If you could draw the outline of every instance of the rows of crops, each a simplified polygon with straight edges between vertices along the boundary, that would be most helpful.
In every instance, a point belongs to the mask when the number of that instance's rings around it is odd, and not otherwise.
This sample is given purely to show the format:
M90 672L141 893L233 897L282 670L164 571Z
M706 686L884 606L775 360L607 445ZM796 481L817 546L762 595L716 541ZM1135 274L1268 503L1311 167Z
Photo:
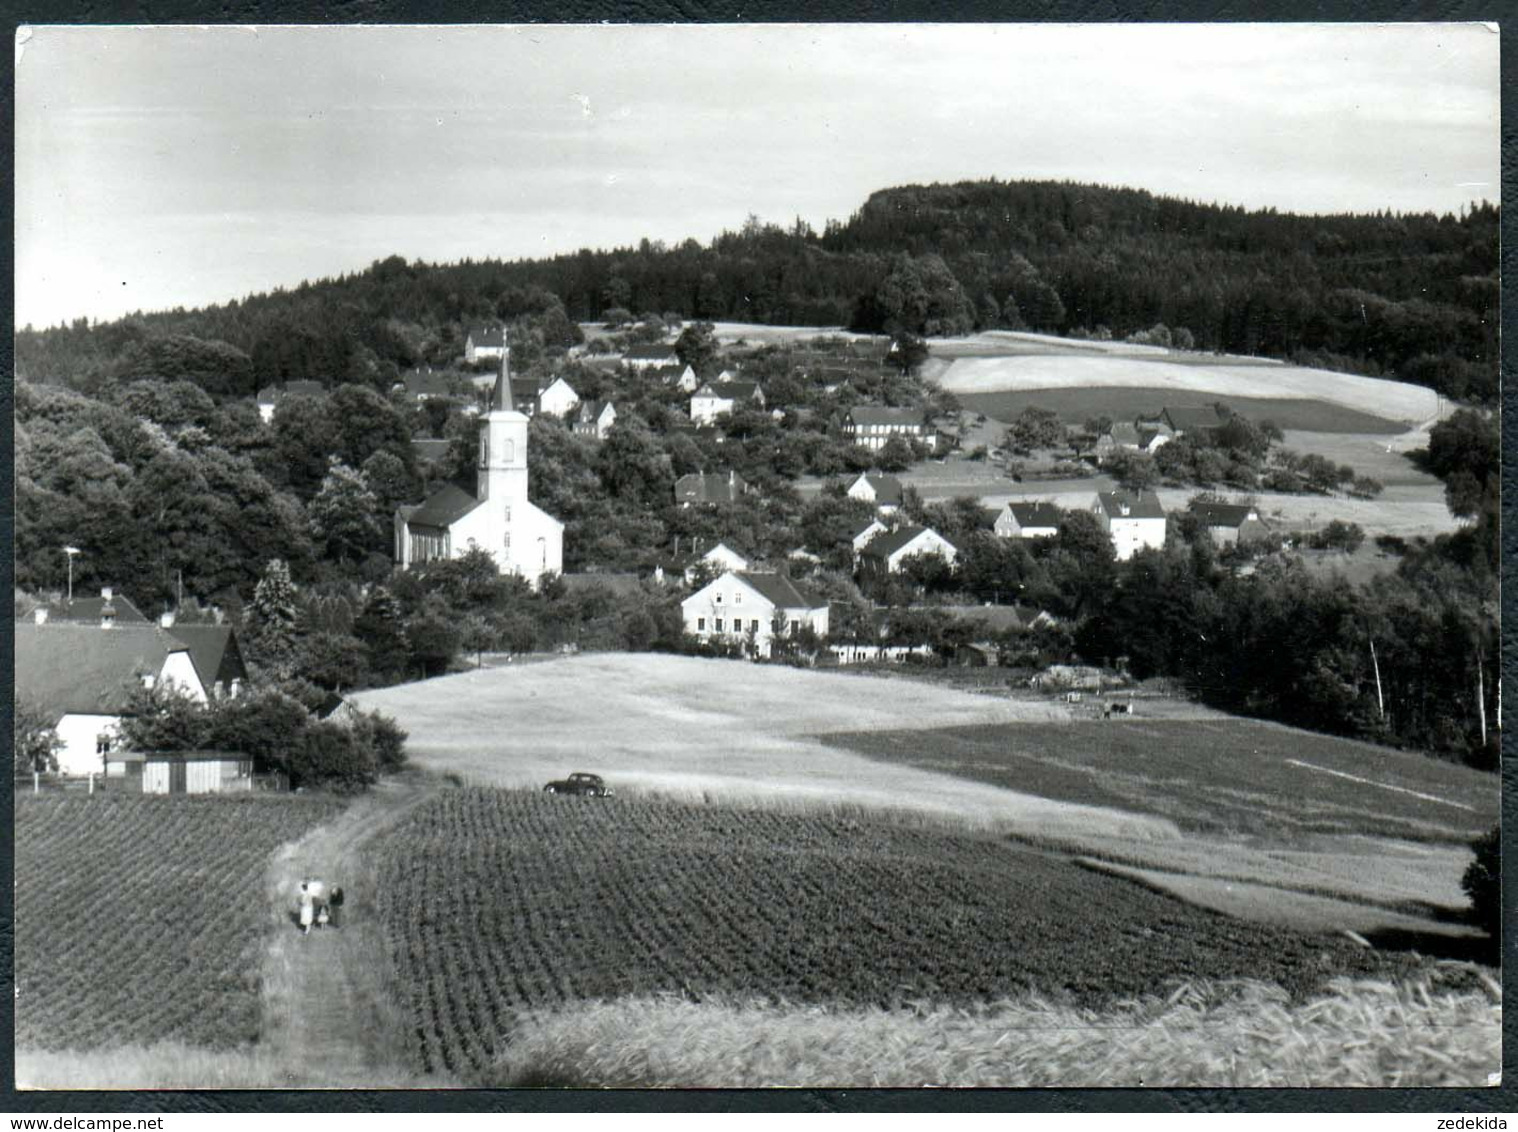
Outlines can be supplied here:
M1339 939L1308 937L1231 921L1067 861L991 839L832 818L626 799L590 800L478 788L449 792L421 809L386 838L380 866L385 919L407 1012L414 1021L412 1054L419 1070L478 1071L499 1054L517 1012L585 1000L658 993L889 1006L910 1002L979 1003L1028 990L1088 1005L1154 992L1171 980L1250 975L1303 991L1336 973L1385 970L1389 961Z
M336 804L316 799L95 796L18 797L15 809L15 919L16 1047L79 1050L172 1040L198 1047L227 1048L255 1040L259 1029L259 969L270 913L263 886L270 853L335 812Z
M1151 813L1172 819L1184 829L1237 834L1347 833L1464 843L1496 823L1501 789L1496 776L1420 755L1245 719L1216 720L1149 720L969 726L921 730L853 732L824 736L824 741L879 760L904 764L1063 801Z

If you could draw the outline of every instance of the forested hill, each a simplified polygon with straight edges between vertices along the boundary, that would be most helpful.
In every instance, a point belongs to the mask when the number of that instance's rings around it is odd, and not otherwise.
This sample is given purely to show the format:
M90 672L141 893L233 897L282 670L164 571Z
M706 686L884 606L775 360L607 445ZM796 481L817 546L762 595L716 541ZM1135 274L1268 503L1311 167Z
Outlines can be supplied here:
M299 378L389 386L397 371L424 362L446 362L462 352L462 329L474 321L527 318L538 335L572 337L570 322L597 319L613 308L697 318L941 334L991 328L1028 328L1065 334L1123 337L1163 324L1181 341L1206 349L1273 356L1430 385L1451 396L1490 404L1497 396L1499 211L1483 204L1462 215L1297 215L1193 203L1136 190L1064 183L989 181L889 189L873 194L848 222L830 222L820 235L802 222L785 229L753 220L710 241L581 252L541 260L424 265L391 257L363 272L200 310L137 315L109 324L21 332L16 343L20 376L90 389L123 377L188 377L217 394L246 395L267 382Z

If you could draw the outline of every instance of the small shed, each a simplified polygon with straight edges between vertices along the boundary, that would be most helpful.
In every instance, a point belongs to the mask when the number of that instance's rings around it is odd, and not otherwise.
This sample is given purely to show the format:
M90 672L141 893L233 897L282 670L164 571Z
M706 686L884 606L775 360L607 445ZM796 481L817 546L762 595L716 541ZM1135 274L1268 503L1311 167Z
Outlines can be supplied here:
M999 667L999 649L990 643L967 643L956 649L955 661L960 667Z
M167 753L154 752L134 753L122 756L123 772L128 782L139 780L143 794L187 794L222 793L251 791L253 787L253 765L250 757L238 753L204 751ZM140 760L140 769L135 774L129 768L135 760Z

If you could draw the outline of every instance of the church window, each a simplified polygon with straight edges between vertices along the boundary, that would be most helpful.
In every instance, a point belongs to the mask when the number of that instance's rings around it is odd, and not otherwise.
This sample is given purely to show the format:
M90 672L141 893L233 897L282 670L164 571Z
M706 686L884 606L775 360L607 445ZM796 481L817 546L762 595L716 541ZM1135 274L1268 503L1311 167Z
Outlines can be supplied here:
M507 531L504 535L504 549L509 553L511 546L511 532Z
M514 458L514 441L508 439L504 441L503 461L510 464Z

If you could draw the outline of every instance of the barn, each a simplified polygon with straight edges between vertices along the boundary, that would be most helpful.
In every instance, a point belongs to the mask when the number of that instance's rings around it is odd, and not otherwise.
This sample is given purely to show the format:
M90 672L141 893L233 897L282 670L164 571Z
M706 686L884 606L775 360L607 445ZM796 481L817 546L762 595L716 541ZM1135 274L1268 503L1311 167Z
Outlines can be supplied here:
M107 781L112 786L121 785L129 792L149 794L193 794L247 792L253 788L253 760L242 754L213 751L168 753L127 751L112 754L107 763Z

